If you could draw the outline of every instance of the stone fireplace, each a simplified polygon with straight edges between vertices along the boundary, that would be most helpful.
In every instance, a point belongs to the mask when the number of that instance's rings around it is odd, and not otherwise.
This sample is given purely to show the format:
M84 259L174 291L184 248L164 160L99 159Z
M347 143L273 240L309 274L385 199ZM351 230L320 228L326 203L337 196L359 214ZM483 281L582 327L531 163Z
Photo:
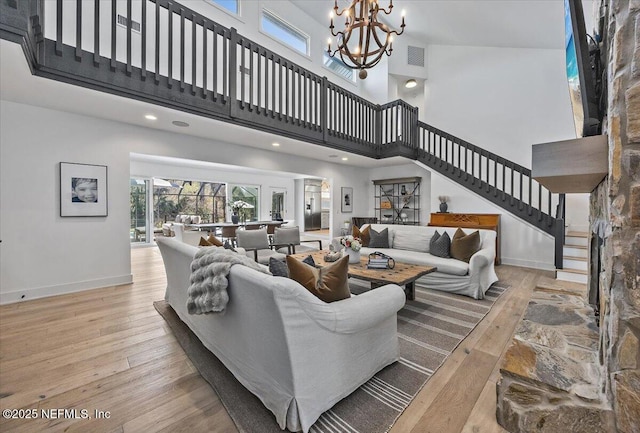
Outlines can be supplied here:
M594 5L595 23L603 17L602 33L605 37L605 49L607 88L607 109L603 130L608 137L609 161L607 178L591 193L590 213L591 237L590 281L586 290L567 290L560 287L539 287L535 290L524 317L508 350L501 371L502 377L498 385L497 418L499 423L510 432L610 432L640 433L640 0L596 0Z

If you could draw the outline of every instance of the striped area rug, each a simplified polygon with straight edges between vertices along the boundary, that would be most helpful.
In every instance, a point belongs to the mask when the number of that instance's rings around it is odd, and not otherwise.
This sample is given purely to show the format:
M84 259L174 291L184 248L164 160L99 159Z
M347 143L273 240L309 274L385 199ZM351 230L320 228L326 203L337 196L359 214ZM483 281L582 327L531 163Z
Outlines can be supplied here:
M488 290L483 300L475 300L471 298L428 289L416 285L416 300L407 302L398 314L398 332L400 352L400 360L384 369L349 396L324 413L309 431L316 433L329 433L339 432L354 433L387 432L408 405L450 354L476 326L490 310L496 299L508 288L498 282ZM358 286L354 287L350 280L352 291L358 293Z
M508 288L498 282L491 287L483 300L479 300L427 289L416 284L416 300L408 301L398 314L398 329L400 360L377 373L374 377L322 415L309 431L316 433L386 433L416 395L450 354L476 326L490 310L496 299ZM203 377L213 386L240 432L247 433L281 433L272 414L226 370L220 361L201 345L195 336L179 319L165 301L153 303L159 313L166 319L183 348ZM359 293L364 289L350 280L351 292Z

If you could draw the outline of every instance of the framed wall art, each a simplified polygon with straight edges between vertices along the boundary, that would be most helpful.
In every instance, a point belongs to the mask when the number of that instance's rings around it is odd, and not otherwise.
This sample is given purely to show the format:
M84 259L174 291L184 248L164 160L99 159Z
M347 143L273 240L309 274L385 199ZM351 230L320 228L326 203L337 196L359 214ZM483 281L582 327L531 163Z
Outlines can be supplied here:
M353 200L353 187L341 187L341 212L348 213L352 212Z
M60 217L76 217L80 216L95 217L104 217L108 215L107 174L107 166L75 163L60 162Z

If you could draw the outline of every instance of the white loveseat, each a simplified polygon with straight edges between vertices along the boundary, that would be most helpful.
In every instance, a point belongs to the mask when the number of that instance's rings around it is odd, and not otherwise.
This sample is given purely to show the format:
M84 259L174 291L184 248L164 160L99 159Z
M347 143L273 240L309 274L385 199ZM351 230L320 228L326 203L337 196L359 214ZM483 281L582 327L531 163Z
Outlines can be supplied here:
M275 416L277 422L282 429L307 432L320 415L372 377L376 372L398 359L397 321L396 313L405 303L404 290L396 285L387 285L351 298L327 304L317 298L298 283L287 278L268 275L240 265L232 266L229 277L229 302L223 314L192 315L187 313L186 304L191 262L198 248L171 238L162 238L157 241L164 261L167 277L166 299L181 319L198 337L205 347L215 354L243 385L260 399Z
M375 251L379 251L392 257L396 261L414 264L433 266L437 267L437 271L421 277L417 282L433 289L469 296L478 299L484 298L484 294L494 282L498 281L494 266L496 233L491 230L479 230L481 242L480 250L473 255L468 263L452 258L443 258L435 256L429 253L429 241L437 229L440 234L446 231L451 239L457 229L448 227L372 224L371 227L378 232L388 228L389 249L372 248L361 248L361 254L367 255ZM462 229L467 235L476 229ZM364 224L360 230L364 230L368 224Z

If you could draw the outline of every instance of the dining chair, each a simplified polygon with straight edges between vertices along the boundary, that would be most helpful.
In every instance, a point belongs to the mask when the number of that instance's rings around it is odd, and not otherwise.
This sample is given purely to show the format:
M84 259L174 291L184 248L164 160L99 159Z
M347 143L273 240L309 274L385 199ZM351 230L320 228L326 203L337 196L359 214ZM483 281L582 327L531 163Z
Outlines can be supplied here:
M299 227L296 226L292 227L279 227L274 230L273 244L279 245L278 252L284 253L286 248L281 245L288 245L290 250L293 254L297 253L318 251L322 249L322 240L317 239L301 241ZM301 242L307 243L313 243L318 242L319 248L301 244Z
M238 227L240 226L236 225L225 225L227 226L222 226L221 229L220 235L223 241L227 240L233 245L231 246L236 245L237 239Z
M238 247L245 248L247 257L253 257L256 262L267 265L269 264L269 259L272 258L280 260L284 260L286 258L286 254L281 253L271 248L266 229L260 229L256 230L241 230L237 231L237 243Z
M245 224L245 230L257 230L261 228L261 224Z

